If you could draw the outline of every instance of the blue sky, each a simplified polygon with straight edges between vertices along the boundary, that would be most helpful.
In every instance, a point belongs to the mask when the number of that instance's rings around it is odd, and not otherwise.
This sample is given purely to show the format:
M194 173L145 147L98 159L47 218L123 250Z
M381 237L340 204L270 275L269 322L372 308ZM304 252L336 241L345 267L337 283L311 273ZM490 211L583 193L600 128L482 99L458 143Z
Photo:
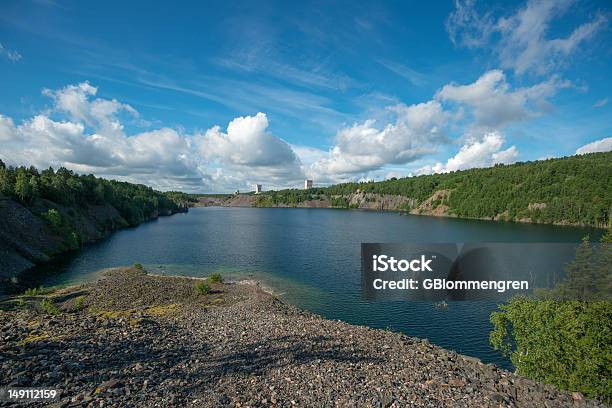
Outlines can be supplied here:
M585 1L441 2L394 1L378 2L194 2L190 4L131 2L38 1L2 1L0 8L0 158L7 163L64 166L82 172L149 184L159 188L206 192L244 190L259 182L266 188L297 187L306 176L318 184L422 174L612 149L612 56L611 7L609 1Z

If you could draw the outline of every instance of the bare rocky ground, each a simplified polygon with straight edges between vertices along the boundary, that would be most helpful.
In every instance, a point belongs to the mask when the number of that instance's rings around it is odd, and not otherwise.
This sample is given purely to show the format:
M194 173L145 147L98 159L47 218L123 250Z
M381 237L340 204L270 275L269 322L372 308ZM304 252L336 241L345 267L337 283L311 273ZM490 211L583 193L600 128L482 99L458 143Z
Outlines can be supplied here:
M202 296L195 291L196 279L152 276L134 268L110 269L99 282L57 290L51 294L5 299L0 317L0 386L44 386L62 389L62 399L51 406L125 407L216 406L252 407L275 406L403 407L407 406L512 407L603 406L597 402L538 383L405 335L327 320L287 305L252 283L213 284L211 292ZM58 310L48 306L42 311L43 298L52 298Z

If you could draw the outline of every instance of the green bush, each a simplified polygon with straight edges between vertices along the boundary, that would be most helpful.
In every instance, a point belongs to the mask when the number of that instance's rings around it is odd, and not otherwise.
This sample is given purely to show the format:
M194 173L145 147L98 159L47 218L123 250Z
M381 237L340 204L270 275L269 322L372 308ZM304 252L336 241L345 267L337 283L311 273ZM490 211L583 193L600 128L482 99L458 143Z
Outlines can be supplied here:
M46 298L42 300L41 305L42 310L48 314L55 315L59 315L60 311L55 304L53 300L49 298Z
M41 215L41 216L46 222L54 231L58 231L62 228L63 224L63 220L61 214L55 209L49 209L49 210Z
M490 334L491 345L495 348L510 356L518 374L568 390L581 392L590 397L600 397L609 404L612 400L612 302L604 301L567 301L541 300L517 297L512 299L508 304L500 307L501 311L492 313L491 320L495 329Z
M144 271L145 270L142 264L137 262L133 264L133 268L138 269L142 271Z
M602 238L600 247L593 247L586 237L576 251L575 259L565 266L566 277L552 289L536 290L535 297L515 297L490 316L494 329L489 336L492 346L510 357L518 373L536 380L552 384L563 389L581 392L590 397L599 397L608 403L612 402L612 306L610 295L612 272L612 231L608 231Z
M208 294L211 290L210 284L205 281L199 281L195 286L196 292L200 295L204 295Z
M223 279L220 273L214 273L208 277L208 281L211 283L222 283L223 281Z

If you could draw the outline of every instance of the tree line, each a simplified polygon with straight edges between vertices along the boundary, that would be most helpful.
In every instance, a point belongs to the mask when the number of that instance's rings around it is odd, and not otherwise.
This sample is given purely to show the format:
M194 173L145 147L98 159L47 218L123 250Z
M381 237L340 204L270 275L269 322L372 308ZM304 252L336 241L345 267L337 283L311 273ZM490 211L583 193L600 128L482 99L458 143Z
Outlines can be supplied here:
M273 204L296 205L304 201L325 196L334 200L335 205L348 207L348 200L340 198L358 192L404 196L415 200L415 207L433 195L437 191L446 190L451 193L434 204L447 205L447 214L465 218L495 218L512 221L525 219L542 223L563 223L605 227L610 225L610 212L612 208L612 152L571 156L563 158L524 162L508 165L500 164L490 168L473 169L440 174L418 176L374 182L344 183L327 187L304 190L295 189L264 192Z
M0 194L15 199L25 206L30 208L34 207L43 200L42 208L49 207L44 205L45 200L67 207L84 207L88 205L97 205L108 204L114 207L125 220L131 225L136 225L157 214L167 212L174 212L185 206L191 200L187 194L179 192L161 192L144 185L99 178L92 175L80 175L63 167L56 170L50 168L40 171L34 167L8 167L0 159ZM51 223L55 215L50 215Z

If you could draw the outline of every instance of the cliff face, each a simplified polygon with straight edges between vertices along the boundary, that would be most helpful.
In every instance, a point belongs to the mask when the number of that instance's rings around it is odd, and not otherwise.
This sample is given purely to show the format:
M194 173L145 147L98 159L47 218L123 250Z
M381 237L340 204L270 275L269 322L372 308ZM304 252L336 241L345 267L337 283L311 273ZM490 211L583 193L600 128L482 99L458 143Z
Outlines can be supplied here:
M111 204L98 205L87 205L83 207L68 207L59 205L46 200L40 200L29 208L14 200L0 195L0 282L9 280L19 273L38 264L48 262L56 255L82 245L90 243L105 237L114 231L130 225ZM78 242L69 242L66 236L66 229L60 231L51 227L40 215L49 209L55 209L60 215L65 225L69 225L70 231L75 233L78 238ZM163 214L155 213L148 219L156 218L161 215L168 215L172 213L168 212Z
M417 203L415 199L397 195L367 193L359 191L348 195L335 195L330 197L322 195L317 199L306 200L295 204L280 203L276 203L266 200L267 195L257 195L241 194L220 198L212 198L206 197L200 198L196 206L216 206L239 207L287 207L310 208L353 208L384 211L413 211L416 213L426 213L431 209L432 203L427 207L417 207ZM335 200L341 199L346 205L344 206L334 205Z
M399 195L368 193L357 190L355 193L328 196L321 194L317 195L315 199L309 199L294 203L280 202L274 202L271 195L263 194L259 195L247 194L241 194L224 197L217 197L213 198L205 197L199 199L195 206L255 207L290 208L341 208L362 209L378 211L394 211L418 215L425 215L441 217L456 217L470 219L478 219L496 221L511 221L527 223L544 223L536 218L530 216L547 207L547 203L531 203L526 207L527 211L525 216L512 218L506 210L491 217L460 217L449 207L448 203L453 191L448 189L436 191L426 199L420 202L416 199ZM559 221L545 223L558 225L575 226L608 227L604 225L594 225Z

